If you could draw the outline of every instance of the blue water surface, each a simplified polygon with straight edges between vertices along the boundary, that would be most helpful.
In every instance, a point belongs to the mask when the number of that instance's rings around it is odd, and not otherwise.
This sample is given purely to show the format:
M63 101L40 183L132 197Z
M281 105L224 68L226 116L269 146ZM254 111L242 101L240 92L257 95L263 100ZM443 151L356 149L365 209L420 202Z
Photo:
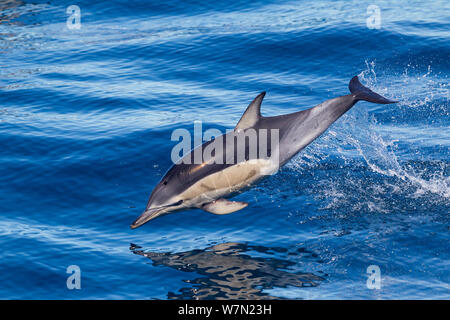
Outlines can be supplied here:
M222 299L226 298L355 299L449 299L450 119L449 89L450 53L450 1L242 1L86 1L29 1L7 0L0 3L0 299ZM150 192L171 165L171 150L179 141L171 141L171 133L180 127L193 131L195 121L201 121L204 128L233 129L248 104L260 91L268 91L262 109L263 115L275 115L302 110L348 92L348 81L356 74L366 86L400 103L382 106L361 101L275 175L235 198L250 203L244 210L220 217L196 209L165 216L132 231L128 226L144 209ZM66 269L73 264L81 269L81 289L68 290ZM379 266L381 280L379 290L367 285L367 268L372 265ZM81 28L75 30L66 9L73 4L81 9ZM377 14L370 5L377 5L380 14L379 29L370 15Z

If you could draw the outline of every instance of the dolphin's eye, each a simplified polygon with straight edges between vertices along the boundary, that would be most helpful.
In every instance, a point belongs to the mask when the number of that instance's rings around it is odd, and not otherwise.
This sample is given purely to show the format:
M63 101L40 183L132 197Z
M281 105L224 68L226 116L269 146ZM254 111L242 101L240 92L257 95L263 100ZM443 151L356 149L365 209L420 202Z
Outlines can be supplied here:
M167 185L168 181L167 183L167 180L163 182L163 185Z

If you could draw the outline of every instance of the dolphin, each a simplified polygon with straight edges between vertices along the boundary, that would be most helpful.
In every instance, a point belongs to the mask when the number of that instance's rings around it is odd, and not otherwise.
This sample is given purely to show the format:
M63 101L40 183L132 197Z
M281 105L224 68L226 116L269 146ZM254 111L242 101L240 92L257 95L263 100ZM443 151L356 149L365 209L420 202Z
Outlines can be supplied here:
M130 225L133 230L149 221L166 214L185 209L198 208L213 214L228 214L245 208L249 203L227 199L245 190L265 176L276 173L279 168L323 133L341 116L361 100L379 104L389 104L397 102L385 98L362 85L356 75L349 82L350 94L327 100L312 108L289 114L267 117L261 115L261 104L266 92L260 93L250 104L233 130L221 136L216 137L192 150L171 167L151 193L145 211ZM248 135L252 132L261 132L265 133L251 143ZM207 154L201 161L195 161L195 154ZM261 145L265 145L266 150L262 151ZM268 144L268 140L275 143Z

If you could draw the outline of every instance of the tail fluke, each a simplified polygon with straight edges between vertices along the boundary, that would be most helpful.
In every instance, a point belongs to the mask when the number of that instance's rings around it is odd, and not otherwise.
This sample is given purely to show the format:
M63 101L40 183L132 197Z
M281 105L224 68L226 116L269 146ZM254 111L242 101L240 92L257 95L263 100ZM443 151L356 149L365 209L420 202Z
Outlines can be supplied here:
M356 100L362 100L371 102L379 104L389 104L399 102L387 99L376 93L372 91L360 83L358 76L355 76L350 80L349 85L349 89L354 96L355 96Z

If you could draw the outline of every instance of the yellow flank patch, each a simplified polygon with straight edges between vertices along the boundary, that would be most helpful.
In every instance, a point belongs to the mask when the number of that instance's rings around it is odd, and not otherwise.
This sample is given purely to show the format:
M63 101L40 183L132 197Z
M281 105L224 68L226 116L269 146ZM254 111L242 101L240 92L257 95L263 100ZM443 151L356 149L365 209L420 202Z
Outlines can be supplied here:
M240 163L229 167L223 170L207 176L197 182L179 196L183 199L192 199L194 202L197 197L215 199L236 191L251 184L262 176L261 171L271 166L270 160L257 160L252 160Z

